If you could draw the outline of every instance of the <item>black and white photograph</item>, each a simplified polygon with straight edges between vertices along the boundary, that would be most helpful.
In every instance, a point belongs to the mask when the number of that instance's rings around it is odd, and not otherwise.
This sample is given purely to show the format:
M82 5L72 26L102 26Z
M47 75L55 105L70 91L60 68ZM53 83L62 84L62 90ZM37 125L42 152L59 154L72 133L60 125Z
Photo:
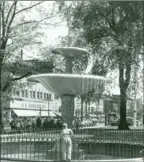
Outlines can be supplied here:
M38 1L20 1L15 0L11 1L1 0L0 3L0 161L3 162L144 162L144 1L128 1L88 0L74 1L70 0Z

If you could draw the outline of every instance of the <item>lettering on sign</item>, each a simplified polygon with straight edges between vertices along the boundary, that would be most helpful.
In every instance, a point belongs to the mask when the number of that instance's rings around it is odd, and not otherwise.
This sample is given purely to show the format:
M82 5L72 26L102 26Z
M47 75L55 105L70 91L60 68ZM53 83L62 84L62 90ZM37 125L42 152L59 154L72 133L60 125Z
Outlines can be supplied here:
M22 108L35 108L39 109L42 108L46 108L46 106L41 104L35 104L29 103L25 104L27 103L22 103Z
M15 102L10 102L10 108L16 108L31 109L48 109L48 103L46 102L32 102L18 101L13 101ZM51 103L49 103L49 108L52 108L53 106L53 104Z
M42 104L28 103L22 103L21 106L22 104L22 108L35 108L39 109L42 108L46 108L46 105Z

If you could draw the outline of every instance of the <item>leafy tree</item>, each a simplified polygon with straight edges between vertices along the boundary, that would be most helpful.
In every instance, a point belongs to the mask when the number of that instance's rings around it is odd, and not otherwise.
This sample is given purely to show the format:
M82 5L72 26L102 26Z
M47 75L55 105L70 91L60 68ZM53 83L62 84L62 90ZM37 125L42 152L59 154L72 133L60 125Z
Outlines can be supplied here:
M41 40L40 38L43 34L40 29L45 26L52 25L49 21L51 18L55 17L56 12L52 12L55 10L47 11L45 10L44 5L45 4L42 4L47 2L39 1L34 1L36 2L31 1L27 2L15 1L1 1L0 3L0 97L2 100L2 96L4 92L7 93L8 87L10 88L13 83L17 80L19 80L27 76L32 73L31 72L30 67L33 67L27 63L20 61L19 52L22 48L33 47L33 45L37 45L37 46L41 45ZM0 127L3 127L2 122L2 113L1 100L0 102ZM21 71L21 72L19 77L14 76L16 75L14 74ZM37 16L32 16L35 15Z
M76 6L73 15L73 29L78 29L83 31L83 34L88 44L90 44L94 50L98 52L103 51L101 57L106 60L109 65L111 65L111 68L118 68L119 72L120 99L120 120L119 129L129 129L128 125L126 121L126 109L127 95L126 95L128 87L130 83L131 71L132 66L135 62L136 55L139 55L142 45L142 2L118 2L120 1L114 2L91 2L93 1L88 2L82 2Z

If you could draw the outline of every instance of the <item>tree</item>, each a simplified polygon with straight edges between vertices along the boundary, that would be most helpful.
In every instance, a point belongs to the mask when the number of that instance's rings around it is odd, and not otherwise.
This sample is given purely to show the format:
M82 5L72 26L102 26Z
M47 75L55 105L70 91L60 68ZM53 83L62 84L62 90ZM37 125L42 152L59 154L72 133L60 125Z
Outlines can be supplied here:
M13 75L15 70L16 74L17 68L22 66L20 65L24 64L24 62L20 61L19 56L20 52L19 52L22 48L31 47L36 44L38 47L41 43L40 37L41 37L43 33L39 30L44 26L53 25L52 23L49 23L49 20L54 17L55 17L56 12L55 14L52 9L50 12L48 10L46 13L43 3L46 3L42 1L31 2L33 1L28 2L12 1L1 1L0 4L0 99L2 99L2 96L1 92L5 92L5 91L9 86L12 83L17 80L19 80L31 74L31 70L27 71L25 66L25 71L24 73L24 69L18 69L23 71L22 75L17 77ZM0 125L1 129L3 127L2 122L2 113L1 100L0 103ZM14 66L15 64L16 66L17 67L11 69L11 66ZM38 16L32 16L36 14ZM10 71L14 70L13 73ZM27 64L27 68L29 67ZM13 65L12 64L11 62L13 62ZM19 64L18 62L19 59Z
M118 68L119 72L120 99L120 120L119 129L129 129L128 125L126 121L126 109L127 95L126 95L128 87L130 83L131 72L131 68L135 61L136 55L139 55L142 45L142 33L141 35L142 29L142 2L95 2L89 1L91 2L83 2L77 5L73 13L73 30L76 29L83 30L83 34L88 44L90 44L95 51L99 52L102 50L103 52L101 56L113 68Z

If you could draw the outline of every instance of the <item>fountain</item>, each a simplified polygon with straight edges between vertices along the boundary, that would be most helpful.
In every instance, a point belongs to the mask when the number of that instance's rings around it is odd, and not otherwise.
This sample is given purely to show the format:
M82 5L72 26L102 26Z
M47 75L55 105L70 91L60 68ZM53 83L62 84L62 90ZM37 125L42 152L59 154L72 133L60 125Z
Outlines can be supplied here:
M88 92L93 90L93 89L98 93L102 92L104 89L104 84L106 80L104 77L88 75L86 75L72 74L73 68L73 67L72 63L74 58L80 59L79 58L89 54L86 50L80 48L72 47L63 47L59 48L56 48L52 50L53 53L62 55L65 58L66 62L66 73L68 74L46 74L34 75L28 78L29 81L38 81L41 83L48 89L54 93L60 96L61 96L62 102L62 117L63 121L67 123L70 128L74 119L74 98L79 95L81 95Z
M84 57L88 55L90 53L86 50L81 48L73 47L63 47L59 48L56 48L52 50L53 53L62 55L65 59L66 63L66 74L54 74L56 73L48 74L42 74L30 76L28 79L30 81L37 81L43 84L44 87L59 96L61 96L62 104L62 117L63 121L67 123L69 127L72 127L72 123L74 119L74 99L76 96L84 94L94 90L98 93L100 93L105 90L104 89L104 85L106 81L107 80L103 77L99 76L88 75L72 74L73 70L73 59L75 58L79 59L80 57ZM60 148L59 141L57 141L55 147L51 150L49 154L51 155L60 152ZM75 149L73 149L72 154L76 154L74 150L78 150L78 144L75 144ZM83 150L81 150L81 155L83 154Z

